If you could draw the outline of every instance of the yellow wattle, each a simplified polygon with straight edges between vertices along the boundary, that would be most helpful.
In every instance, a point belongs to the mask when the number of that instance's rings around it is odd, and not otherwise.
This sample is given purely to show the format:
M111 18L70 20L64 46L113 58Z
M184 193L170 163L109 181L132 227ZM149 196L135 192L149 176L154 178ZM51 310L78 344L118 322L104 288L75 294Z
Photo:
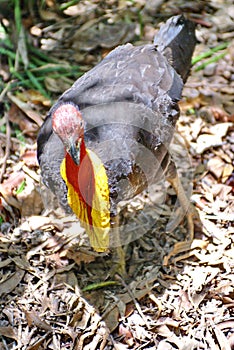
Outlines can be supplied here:
M110 216L109 187L105 167L97 155L93 151L86 149L87 153L91 161L93 167L95 183L95 188L92 200L92 208L91 213L92 221L92 225L89 224L88 214L86 205L67 178L66 158L64 158L61 164L61 175L67 186L67 194L68 204L79 219L82 225L86 230L89 237L90 243L93 249L98 252L105 252L109 247Z

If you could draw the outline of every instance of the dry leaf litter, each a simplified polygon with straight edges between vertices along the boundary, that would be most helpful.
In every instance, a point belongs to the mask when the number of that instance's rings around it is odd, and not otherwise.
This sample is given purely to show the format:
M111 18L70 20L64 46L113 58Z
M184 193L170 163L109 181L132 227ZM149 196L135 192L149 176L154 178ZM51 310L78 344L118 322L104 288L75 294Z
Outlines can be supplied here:
M43 189L36 159L35 136L51 103L33 89L16 93L10 90L0 97L9 100L10 109L4 113L0 123L6 126L6 133L0 133L1 176L0 193L1 216L3 220L0 237L0 349L83 349L87 350L104 349L156 349L163 350L176 349L185 350L196 349L229 350L234 349L234 233L233 225L234 213L234 174L233 170L234 132L234 97L234 14L232 1L189 2L155 1L123 1L81 1L61 12L55 11L55 2L46 1L47 7L39 9L40 24L31 26L30 32L36 42L45 50L64 61L79 63L82 73L92 67L114 46L134 40L138 34L142 34L140 43L152 40L159 18L186 11L198 23L196 56L223 42L229 42L221 58L198 70L203 61L195 63L184 91L184 97L181 103L181 116L171 149L188 195L196 209L195 222L195 238L191 244L185 244L183 253L176 256L175 244L187 239L186 218L180 226L173 218L179 215L175 195L168 184L162 183L130 203L123 203L122 222L132 228L138 239L129 232L126 253L129 279L125 281L121 279L109 280L108 273L111 267L111 257L94 253L89 247L86 235L74 217L64 217L56 204L56 200ZM63 77L56 80L48 76L44 79L48 90L59 95L73 82ZM24 133L24 142L11 135L11 122L15 122ZM0 74L6 78L9 70L2 68ZM173 233L166 233L168 226L174 227ZM23 191L17 191L23 183Z

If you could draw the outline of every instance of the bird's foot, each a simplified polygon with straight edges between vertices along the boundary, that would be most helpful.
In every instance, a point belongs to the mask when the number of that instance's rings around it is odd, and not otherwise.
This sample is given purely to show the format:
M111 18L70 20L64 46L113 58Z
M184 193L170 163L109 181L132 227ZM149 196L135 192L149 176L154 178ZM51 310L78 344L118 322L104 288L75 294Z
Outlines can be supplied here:
M188 239L185 241L179 242L175 244L172 250L168 255L164 257L164 265L168 265L169 261L171 258L172 257L178 255L178 254L187 252L190 250L192 242L193 242L194 234L194 223L193 221L195 213L195 208L192 209L194 210L189 211L186 215L187 219L188 231ZM192 205L190 205L190 208L192 208Z

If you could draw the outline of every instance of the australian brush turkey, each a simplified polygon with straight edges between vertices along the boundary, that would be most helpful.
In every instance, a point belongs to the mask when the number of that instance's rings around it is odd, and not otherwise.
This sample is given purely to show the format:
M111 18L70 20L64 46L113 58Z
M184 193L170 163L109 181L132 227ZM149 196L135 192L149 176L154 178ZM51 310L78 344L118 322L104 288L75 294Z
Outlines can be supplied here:
M40 130L38 137L38 159L44 184L57 196L62 207L67 211L72 210L77 216L87 232L93 249L99 253L109 249L110 231L115 232L119 245L117 203L132 198L143 191L151 183L158 182L164 175L172 183L176 191L182 207L188 211L189 202L185 195L169 153L168 148L173 136L175 124L179 116L178 102L181 97L182 89L190 70L191 60L196 41L194 24L180 15L171 18L161 27L155 38L154 43L136 47L130 44L119 46L111 52L95 67L78 79L70 89L66 91L52 107ZM124 261L121 248L119 248L119 266L123 271ZM189 225L192 233L192 223L189 215Z

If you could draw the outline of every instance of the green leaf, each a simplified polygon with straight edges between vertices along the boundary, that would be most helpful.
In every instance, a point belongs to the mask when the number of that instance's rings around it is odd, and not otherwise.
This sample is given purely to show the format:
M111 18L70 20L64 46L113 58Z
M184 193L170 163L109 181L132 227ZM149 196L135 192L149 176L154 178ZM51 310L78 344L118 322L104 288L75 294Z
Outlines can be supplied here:
M120 284L116 281L106 281L104 282L94 283L89 285L82 289L82 291L89 291L96 290L102 288L108 287L111 286Z
M17 189L16 192L17 195L21 193L22 191L23 193L23 189L24 190L26 185L26 181L24 179Z
M31 71L27 70L26 69L26 73L29 79L36 90L37 90L43 95L47 98L49 99L50 98L46 91L45 90L43 86L38 80L37 78Z
M14 10L15 22L18 36L21 30L22 24L21 19L21 15L20 0L14 0Z
M25 138L22 133L21 130L17 129L14 130L14 131L17 139L23 143L25 143Z
M4 134L6 133L6 126L4 123L0 128L0 132Z
M227 48L229 44L229 42L225 42L221 44L201 54L197 56L192 59L192 65L197 64L195 63L199 62L205 58L207 58L211 56L213 56L213 54L219 51Z
M227 51L224 52L219 55L212 57L208 60L201 64L195 68L195 71L198 71L203 69L208 65L212 63L214 63L218 61L222 58L227 54Z

